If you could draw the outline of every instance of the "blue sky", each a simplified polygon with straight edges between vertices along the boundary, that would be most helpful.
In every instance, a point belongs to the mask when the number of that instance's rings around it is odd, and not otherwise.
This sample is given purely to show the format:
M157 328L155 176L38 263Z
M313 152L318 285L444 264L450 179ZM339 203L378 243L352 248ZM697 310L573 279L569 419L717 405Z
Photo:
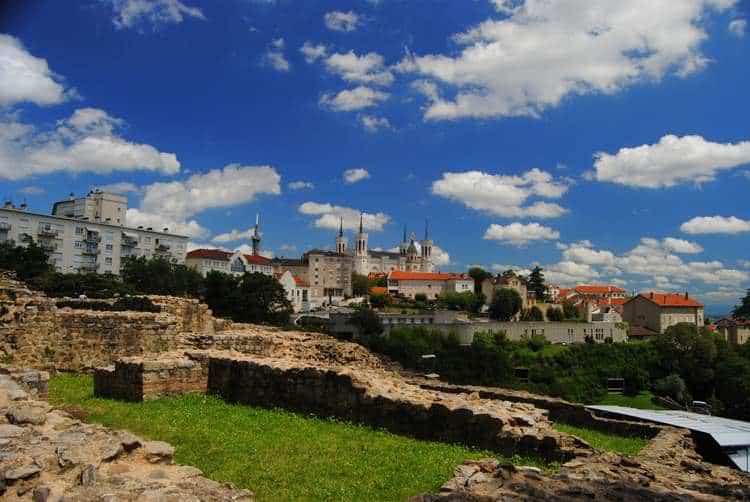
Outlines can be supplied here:
M606 1L580 0L362 1L342 2L271 0L92 0L79 2L7 1L0 13L0 193L46 213L55 199L101 186L122 191L129 196L129 222L187 232L196 246L244 246L257 211L261 213L265 249L277 256L296 256L309 247L331 247L340 216L351 230L364 210L372 247L392 248L399 241L405 224L421 236L427 218L443 270L463 270L474 263L496 270L542 264L551 283L614 282L632 290L690 290L715 310L734 304L750 284L750 128L748 3L734 0Z

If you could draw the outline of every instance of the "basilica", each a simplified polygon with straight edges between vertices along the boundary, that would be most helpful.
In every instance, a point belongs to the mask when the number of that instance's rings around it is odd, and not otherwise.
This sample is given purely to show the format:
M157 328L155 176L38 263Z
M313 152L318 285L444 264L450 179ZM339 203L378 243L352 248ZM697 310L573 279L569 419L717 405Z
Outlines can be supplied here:
M432 252L433 244L429 237L429 229L426 223L425 228L424 240L418 241L414 231L407 237L406 227L404 231L403 240L398 247L398 252L372 250L368 249L368 234L363 231L363 222L361 216L359 230L355 237L354 247L349 250L347 239L344 235L343 228L343 219L336 239L336 254L351 256L353 260L353 269L357 274L367 275L371 273L387 273L392 271L433 272Z

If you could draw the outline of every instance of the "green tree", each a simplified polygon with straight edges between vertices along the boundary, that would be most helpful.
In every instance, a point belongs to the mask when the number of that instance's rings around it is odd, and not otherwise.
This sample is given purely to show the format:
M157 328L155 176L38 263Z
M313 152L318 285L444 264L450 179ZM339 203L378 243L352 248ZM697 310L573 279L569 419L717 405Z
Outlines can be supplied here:
M510 321L520 310L522 306L522 300L518 292L512 289L503 288L496 291L489 308L489 317L496 320L503 321Z
M46 251L33 241L30 241L27 246L17 246L10 242L6 242L0 243L0 269L4 269L14 271L19 279L26 281L48 274L54 270L48 261L49 257Z
M360 309L352 314L347 323L355 327L356 327L358 335L364 345L369 346L375 337L379 336L383 333L384 329L383 325L379 317L375 311L370 309Z
M283 287L274 277L259 273L244 273L239 282L236 295L239 300L234 310L232 319L239 322L258 323L267 323L277 325L287 324L293 311L292 306Z
M469 311L476 302L476 295L469 291L461 293L455 292L448 292L439 296L438 300L444 307L450 310L458 310Z
M626 367L623 373L624 385L623 394L627 396L636 396L641 392L648 388L649 376L648 372L641 368L633 365Z
M532 321L539 322L544 321L544 316L540 308L534 305L529 309L525 312L522 318L525 321Z
M550 306L547 310L547 319L552 322L560 322L564 320L564 314L562 309L556 307Z
M527 290L533 292L538 301L544 301L546 297L546 289L545 280L542 267L535 266L528 277L527 282Z
M664 371L668 374L675 373L681 376L687 385L688 389L695 398L706 400L713 394L715 377L714 366L717 357L718 351L714 336L705 331L699 331L693 323L679 323L670 327L653 342L660 357L660 362Z
M353 296L357 297L362 296L367 296L369 289L369 284L367 276L352 272L351 276L352 292Z
M733 316L739 318L743 318L750 319L750 289L748 289L746 294L739 305L736 306L733 311Z
M565 320L574 320L579 319L579 314L578 310L575 305L570 302L565 301L562 305L563 315Z
M382 294L372 294L369 298L370 304L372 308L382 309L388 305L390 301L390 297L386 295Z
M474 281L475 287L474 289L475 293L479 293L481 290L481 285L484 280L492 277L491 273L486 271L482 268L477 266L469 268L468 274Z

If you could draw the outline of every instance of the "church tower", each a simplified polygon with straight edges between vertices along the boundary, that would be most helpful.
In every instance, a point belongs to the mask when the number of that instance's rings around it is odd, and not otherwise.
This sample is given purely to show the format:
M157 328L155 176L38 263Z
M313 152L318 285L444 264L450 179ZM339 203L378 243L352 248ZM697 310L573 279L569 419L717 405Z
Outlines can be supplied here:
M420 260L419 251L417 247L417 242L415 232L411 232L409 239L409 244L407 250L407 262L406 270L412 272L416 272L420 271Z
M421 272L432 272L433 270L432 260L431 256L432 252L433 242L429 237L429 224L427 220L425 222L425 231L424 240L420 243L421 247Z
M336 252L339 254L346 254L347 249L347 240L344 236L343 227L343 216L340 221L340 228L338 234L336 238Z
M399 246L399 251L401 256L405 258L407 255L409 243L407 240L407 229L406 225L404 225L403 234L403 239Z
M363 213L361 213L360 218L359 231L356 238L356 248L354 253L355 257L355 271L360 274L367 275L369 271L368 268L369 257L368 248L368 234L364 232L363 223Z
M251 236L252 246L252 256L258 256L260 252L261 235L259 225L259 213L256 213L256 221L252 237Z

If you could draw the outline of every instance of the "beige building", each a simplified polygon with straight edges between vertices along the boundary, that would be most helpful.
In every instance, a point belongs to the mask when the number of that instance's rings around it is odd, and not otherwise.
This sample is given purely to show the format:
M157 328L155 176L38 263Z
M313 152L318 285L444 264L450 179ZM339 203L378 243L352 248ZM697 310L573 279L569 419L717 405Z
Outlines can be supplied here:
M729 343L736 346L745 344L750 341L750 320L730 318L722 319L716 323L716 327L719 334Z
M288 270L280 274L276 274L276 278L283 287L291 304L295 312L305 312L311 309L309 290L309 285L306 280L294 275Z
M194 269L205 277L209 272L214 271L234 275L242 275L245 273L260 273L266 275L273 276L273 268L271 264L271 260L262 256L247 255L237 252L231 252L218 249L196 249L187 253L185 264L189 267Z
M522 299L522 311L524 311L529 307L528 292L526 284L518 275L512 272L485 279L481 285L481 291L485 297L486 304L491 304L497 291L503 289L511 289L516 291Z
M388 292L392 294L398 294L406 297L413 298L419 294L424 294L427 299L436 299L439 295L450 292L462 293L474 291L474 282L472 278L464 274L420 272L392 271L388 274L387 279Z
M170 233L168 228L160 229L126 227L127 200L122 196L101 192L93 192L83 198L71 199L55 203L51 215L29 212L25 203L17 207L7 201L0 211L0 242L12 241L19 246L34 242L49 252L50 263L61 273L104 273L119 274L125 257L163 258L175 263L184 263L188 237Z
M351 297L352 293L351 275L354 270L354 263L350 255L324 250L311 250L304 254L302 261L308 264L307 280L310 286L310 293L313 300L317 303L324 303L335 300L340 300L346 297Z
M658 293L650 292L637 295L626 302L623 307L623 320L627 322L633 327L644 328L654 333L663 333L668 327L680 323L690 323L700 327L704 326L704 306L687 294L669 293Z

